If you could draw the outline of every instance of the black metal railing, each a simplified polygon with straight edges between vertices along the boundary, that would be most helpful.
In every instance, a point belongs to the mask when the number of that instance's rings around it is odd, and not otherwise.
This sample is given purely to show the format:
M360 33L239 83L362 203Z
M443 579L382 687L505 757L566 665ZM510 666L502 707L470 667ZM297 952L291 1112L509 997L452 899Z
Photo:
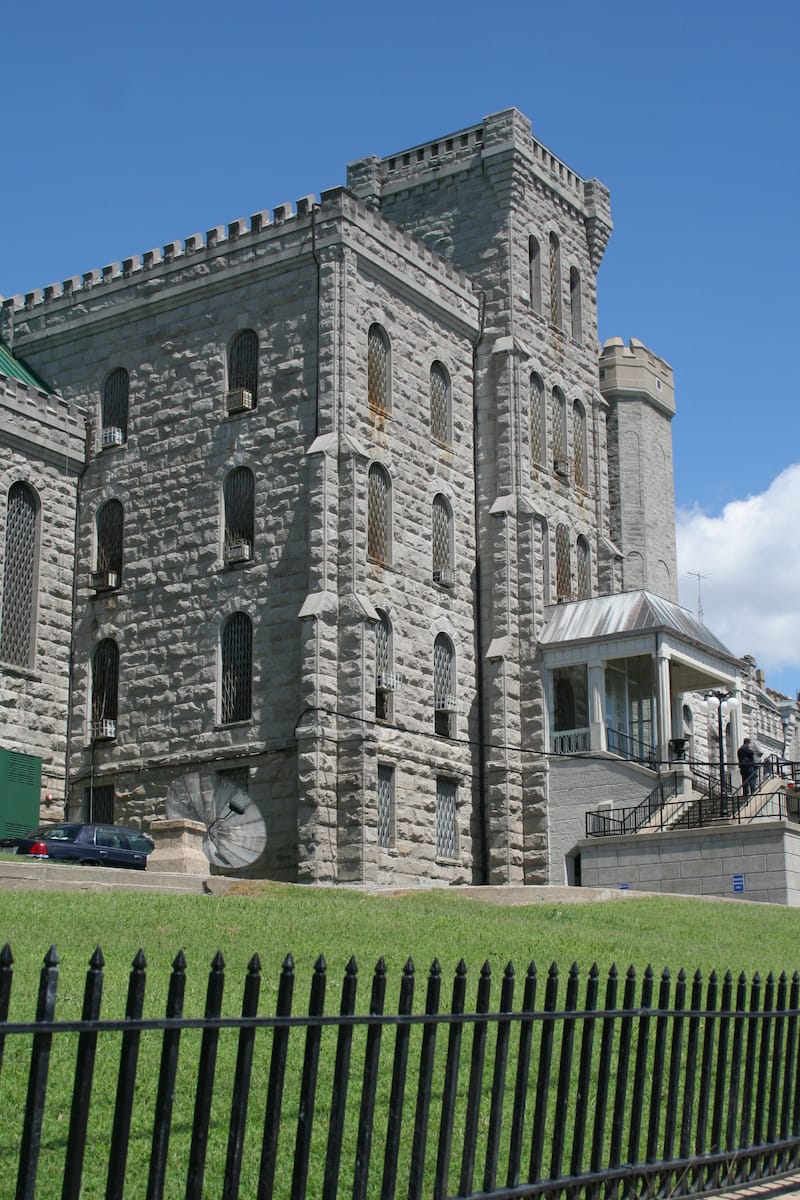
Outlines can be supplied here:
M658 832L708 827L720 824L747 824L761 820L785 819L800 824L800 791L783 789L744 797L740 791L720 798L707 795L690 799L667 800L653 811L648 821L637 821L641 814L641 806L592 811L585 813L586 837L601 837L636 833L646 826L648 831Z
M654 747L641 738L634 737L608 726L606 730L608 751L626 759L637 762L655 770L657 766L657 755Z
M511 963L504 971L498 995L488 963L481 969L470 1010L464 961L456 969L448 1008L441 1003L444 980L436 960L419 992L410 959L401 974L396 1012L386 1012L388 973L383 958L375 967L368 999L359 1003L357 966L351 958L338 992L338 1013L330 1012L326 961L315 963L307 1015L293 1015L294 963L287 955L278 980L273 1015L260 1014L261 969L257 955L249 963L239 1015L224 1014L225 966L219 953L211 964L203 1018L185 1016L186 963L180 953L173 963L164 1018L145 1017L146 965L141 951L132 964L124 1019L100 1019L104 961L98 949L88 965L81 1018L55 1021L59 958L52 947L42 968L35 1022L8 1021L13 959L7 946L0 955L0 1088L4 1135L0 1153L5 1180L16 1178L16 1200L44 1196L169 1197L356 1198L490 1197L496 1200L555 1197L573 1200L699 1194L737 1183L786 1175L800 1166L799 975L748 979L663 974L609 971L603 992L597 964L583 980L574 963L563 986L554 963L542 982L531 963L519 988Z
M669 801L677 795L678 781L676 775L669 775L662 778L644 800L637 805L616 809L602 809L586 812L586 837L633 834L645 827L651 827L658 818L657 828L661 828L663 824L660 815Z

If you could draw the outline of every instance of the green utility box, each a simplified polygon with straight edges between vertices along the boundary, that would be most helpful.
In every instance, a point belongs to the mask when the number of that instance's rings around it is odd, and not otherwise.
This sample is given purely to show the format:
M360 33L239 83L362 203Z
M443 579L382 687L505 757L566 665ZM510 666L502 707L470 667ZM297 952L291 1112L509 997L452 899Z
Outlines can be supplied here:
M0 838L20 836L36 828L40 822L41 771L42 758L0 748Z

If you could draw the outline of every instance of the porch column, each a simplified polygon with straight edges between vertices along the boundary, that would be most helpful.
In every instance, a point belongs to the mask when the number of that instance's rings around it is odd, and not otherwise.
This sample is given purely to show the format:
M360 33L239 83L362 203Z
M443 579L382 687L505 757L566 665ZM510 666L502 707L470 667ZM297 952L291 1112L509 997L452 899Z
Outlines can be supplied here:
M607 738L605 718L605 667L603 663L588 665L588 693L590 736L590 750L595 751L607 749Z
M730 706L729 711L734 756L743 742L743 730L741 701L742 689L738 679L733 686L733 700L728 702Z
M670 691L670 663L668 652L659 646L656 659L657 721L657 754L660 761L666 763L669 758L669 741L672 735L671 728L672 717Z

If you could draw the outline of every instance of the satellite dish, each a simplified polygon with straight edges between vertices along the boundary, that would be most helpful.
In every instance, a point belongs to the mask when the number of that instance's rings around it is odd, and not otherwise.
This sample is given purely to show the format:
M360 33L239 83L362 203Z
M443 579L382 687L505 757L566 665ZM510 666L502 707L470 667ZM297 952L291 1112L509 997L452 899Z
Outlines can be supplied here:
M166 799L166 814L169 819L188 819L202 823L206 829L202 848L210 863L222 867L236 869L249 866L259 858L267 844L266 828L263 816L248 794L223 774L209 773L189 773L178 778L169 787Z

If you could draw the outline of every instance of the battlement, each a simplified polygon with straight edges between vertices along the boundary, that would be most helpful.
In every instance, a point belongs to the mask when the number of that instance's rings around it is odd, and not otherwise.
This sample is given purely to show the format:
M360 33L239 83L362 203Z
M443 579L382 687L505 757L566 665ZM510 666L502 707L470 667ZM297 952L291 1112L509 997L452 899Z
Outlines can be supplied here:
M622 338L615 337L607 340L602 349L599 361L601 393L607 398L613 395L634 395L648 397L672 416L675 411L673 368L640 341L632 337L626 346Z
M359 200L345 189L338 187L323 192L320 204L314 195L302 196L295 204L285 203L264 211L217 226L203 233L198 232L144 252L20 295L0 299L4 318L7 325L14 314L70 307L78 301L84 302L107 286L125 281L133 282L144 281L148 275L161 277L172 268L185 268L198 262L204 257L213 258L274 239L295 228L308 225L315 209L323 221L339 215L356 222L386 243L393 245L407 258L415 259L422 266L444 276L459 290L472 290L468 277L421 243L399 229L373 208Z
M43 457L71 471L77 471L83 466L85 459L86 419L81 410L54 393L35 388L18 378L0 371L0 422L7 442L27 453Z
M370 157L348 164L347 175L348 187L361 197L378 197L384 190L419 182L426 177L434 178L456 170L464 170L473 162L511 144L529 158L536 173L579 208L587 205L587 184L608 194L596 180L586 181L532 136L531 123L519 110L511 108L486 117L482 123L381 158Z

